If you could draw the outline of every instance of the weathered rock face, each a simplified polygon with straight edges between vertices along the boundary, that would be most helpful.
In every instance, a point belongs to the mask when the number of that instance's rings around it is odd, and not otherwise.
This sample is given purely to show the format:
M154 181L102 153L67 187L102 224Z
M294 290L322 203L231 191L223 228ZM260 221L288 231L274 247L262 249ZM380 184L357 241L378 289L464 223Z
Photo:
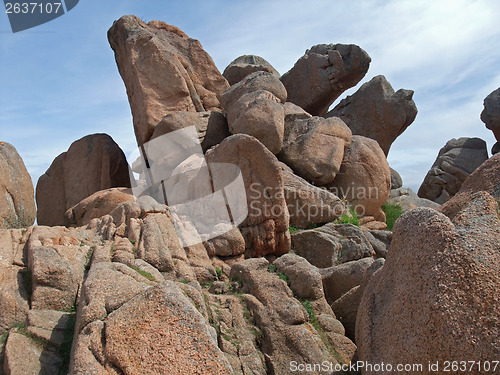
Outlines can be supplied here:
M376 141L365 137L355 135L352 138L352 142L345 152L340 171L334 181L326 186L330 191L334 192L337 196L346 198L354 208L359 216L372 216L378 221L385 222L385 215L381 208L389 196L391 181L391 176L390 169L385 156L382 150Z
M361 229L351 224L338 224L330 223L321 227L297 232L292 235L292 247L298 254L307 259L310 263L319 268L326 268L366 257L370 257L374 254L374 250L369 240Z
M28 227L33 224L36 216L36 211L34 199L34 193L33 184L23 161L13 146L4 142L0 142L0 229L4 229Z
M273 66L263 58L259 56L251 55L244 55L237 58L230 63L224 70L223 75L226 78L230 85L232 85L240 81L248 75L257 71L262 71L270 73L279 79L280 75Z
M125 16L114 22L108 33L108 40L114 52L119 71L125 83L133 115L135 133L139 146L151 139L154 128L168 111L184 111L199 112L215 110L220 106L218 97L229 85L217 69L211 58L203 49L198 41L190 38L179 29L159 21L152 21L147 24L134 16Z
M491 93L485 98L484 103L484 109L480 116L481 120L485 123L487 128L491 130L494 134L497 141L500 142L500 88Z
M456 194L467 177L488 158L488 154L485 142L478 138L460 138L448 141L444 147L440 150L437 158L432 167L427 174L418 192L419 197L428 199L440 204L444 203Z
M437 203L427 199L418 197L416 193L409 188L401 188L397 189L391 189L389 199L386 201L390 204L398 205L405 211L419 207L427 207L437 209L441 206Z
M284 195L282 174L280 164L274 155L256 139L247 135L240 134L231 136L218 145L207 152L206 157L208 163L228 163L237 165L241 171L246 190L248 209L248 217L239 225L246 242L247 256L261 256L270 254L281 255L289 251L290 247L290 237L288 229L289 223L289 214Z
M498 200L500 197L500 155L494 155L479 167L465 180L457 194L443 205L442 205L439 211L451 218L457 215L461 210L465 209L470 202L473 194L482 191L486 192Z
M421 208L408 212L399 219L394 228L394 238L384 267L373 276L365 290L358 313L356 328L359 360L374 363L422 363L426 374L425 364L445 361L483 361L500 356L500 305L498 296L500 253L500 219L498 215L498 203L487 193L481 192L474 195L469 204L451 220L445 216L431 209Z
M329 106L346 90L356 85L364 76L368 70L371 59L365 51L356 45L330 44L320 44L312 47L296 62L293 68L282 76L281 80L285 86L288 93L288 100L296 104L313 115L324 115L327 111Z
M290 225L299 228L306 228L312 224L322 224L333 221L342 215L346 208L339 198L325 189L322 189L310 184L300 177L295 175L291 169L281 162L283 175L285 198L290 215Z
M379 143L386 156L392 144L398 136L402 134L407 127L413 122L417 114L417 108L412 98L413 94L412 90L399 89L396 93L384 76L380 75L375 77L370 81L362 85L358 91L352 95L344 99L331 111L325 117L337 116L344 121L355 135L361 135L375 140Z
M56 226L65 224L65 212L69 209L94 193L106 189L116 187L130 187L130 180L128 166L124 153L109 135L103 134L93 134L85 137L73 143L67 151L56 158L46 172L40 178L36 186L37 216L38 225Z
M231 277L241 283L244 296L257 324L262 331L262 351L266 354L268 371L278 374L290 372L290 358L294 358L298 363L313 363L324 360L331 361L335 363L347 363L352 358L355 348L351 341L345 338L343 327L335 319L323 296L308 294L308 306L311 312L309 316L301 303L294 298L292 292L284 281L276 275L268 271L269 262L262 258L245 260L234 265L231 271ZM275 266L292 280L297 281L298 274L305 273L305 277L315 285L315 290L321 291L321 276L307 262L303 263L293 255L287 255L285 260L281 258ZM312 318L318 319L323 314L325 318L323 327L318 324L312 325ZM320 333L324 333L324 339L320 338ZM332 323L327 327L328 322ZM329 348L333 349L330 353Z
M324 119L320 117L300 118L293 120L294 116L288 116L288 120L285 126L284 144L282 151L279 155L279 159L293 169L294 172L305 179L319 185L325 185L332 181L339 172L345 149L351 143L351 133L348 127L338 118L334 118Z
M173 111L166 114L157 125L154 129L151 139L153 139L177 130L183 129L190 126L195 126L203 152L220 143L222 140L230 135L226 119L222 113L216 111L206 112Z

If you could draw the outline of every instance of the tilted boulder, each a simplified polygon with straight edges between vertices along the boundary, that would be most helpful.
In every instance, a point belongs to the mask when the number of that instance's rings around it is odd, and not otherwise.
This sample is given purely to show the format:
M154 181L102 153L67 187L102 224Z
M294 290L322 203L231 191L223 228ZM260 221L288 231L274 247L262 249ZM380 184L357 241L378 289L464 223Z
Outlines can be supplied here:
M356 325L356 338L359 360L371 363L392 363L423 364L424 373L428 373L427 364L448 361L489 361L500 356L500 307L498 291L500 276L498 269L500 262L500 221L497 201L484 191L474 195L467 206L456 215L452 220L432 209L420 208L407 212L395 223L393 240L384 267L373 276L365 289L358 313ZM390 374L381 370L376 374ZM376 372L364 371L365 375Z
M145 143L151 138L155 125L170 111L182 111L201 112L219 109L219 96L229 86L226 80L217 69L212 59L203 49L199 41L190 38L178 28L159 21L152 21L147 24L135 16L129 15L116 20L108 32L108 40L114 52L118 68L126 86L133 117L135 133L139 146Z
M391 174L391 190L402 188L403 184L402 178L400 174L395 170L392 168L390 168Z
M440 207L439 211L451 218L455 217L461 210L465 209L470 202L472 196L476 193L481 191L486 192L498 200L500 199L500 155L494 155L480 166L465 180L457 194Z
M0 229L22 228L27 227L33 224L36 216L36 209L35 205L33 184L23 161L13 146L4 142L0 142Z
M245 187L248 211L248 216L240 225L240 229L246 242L247 256L280 255L288 252L290 248L289 219L289 214L284 196L283 179L280 164L274 155L256 139L248 135L238 134L229 137L206 153L206 158L209 165L215 163L227 163L234 164L240 168Z
M390 84L382 74L375 77L370 81L362 85L359 90L352 95L342 100L332 111L328 112L327 117L333 116L338 117L344 121L355 135L361 135L375 140L379 143L386 156L392 144L398 136L402 134L407 127L413 122L417 114L417 108L412 98L413 94L412 90L399 89L396 93Z
M244 55L237 58L230 63L224 70L223 75L226 78L230 85L232 85L240 81L248 75L257 71L262 71L270 73L279 78L280 75L273 66L263 58L259 56L251 55Z
M376 221L385 222L385 215L381 208L389 196L391 181L391 175L389 166L385 156L382 150L376 141L362 136L354 135L352 138L352 142L345 152L340 171L333 182L325 186L331 191L338 196L342 198L346 198L354 208L358 216L373 216Z
M481 120L485 123L487 128L491 130L494 134L497 142L492 149L492 155L500 151L500 87L488 95L484 100L484 109L480 116Z
M318 185L324 185L330 183L335 177L339 171L346 147L351 143L351 131L340 119L336 118L325 119L320 117L300 118L295 118L289 115L285 126L284 143L279 159L293 169L294 172L301 177Z
M486 144L482 139L476 138L464 138L449 140L444 147L440 150L437 158L432 167L427 174L418 192L419 197L428 199L440 204L444 203L456 194L467 177L488 158L488 154Z
M299 228L306 228L312 224L322 224L333 221L342 215L346 208L340 199L332 193L326 190L310 184L299 176L295 175L289 167L282 163L281 164L283 175L285 198L290 215L290 225Z
M65 212L69 209L94 193L106 189L116 187L130 187L130 181L128 165L124 153L111 137L105 134L92 134L74 142L67 151L58 156L52 163L48 170L39 179L36 187L37 215L37 221L39 225L57 226L65 224Z
M364 76L368 70L371 59L365 51L356 45L330 44L320 44L312 47L295 63L294 67L282 76L281 80L285 86L288 93L288 100L298 105L311 114L320 116L325 114L332 103L346 90L356 85Z

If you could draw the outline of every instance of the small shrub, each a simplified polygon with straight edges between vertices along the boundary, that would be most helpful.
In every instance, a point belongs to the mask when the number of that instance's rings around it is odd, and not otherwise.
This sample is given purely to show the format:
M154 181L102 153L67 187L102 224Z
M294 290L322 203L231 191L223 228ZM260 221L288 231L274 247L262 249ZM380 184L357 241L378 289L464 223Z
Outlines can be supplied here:
M276 265L272 264L269 264L268 268L268 272L272 273L276 273L277 272L277 268Z
M133 245L135 245L136 241L137 240L129 239L130 243Z
M354 209L350 207L349 208L349 213L345 212L344 212L340 218L335 221L336 224L345 224L347 223L352 224L359 227L360 225L359 223L359 219Z
M314 223L312 223L306 228L309 229L314 229L318 227L318 224Z
M387 231L388 230L392 231L393 229L394 224L397 220L404 212L400 205L394 204L385 203L382 207L382 209L386 216Z
M293 234L298 231L298 228L295 226L289 226L289 233L292 234Z

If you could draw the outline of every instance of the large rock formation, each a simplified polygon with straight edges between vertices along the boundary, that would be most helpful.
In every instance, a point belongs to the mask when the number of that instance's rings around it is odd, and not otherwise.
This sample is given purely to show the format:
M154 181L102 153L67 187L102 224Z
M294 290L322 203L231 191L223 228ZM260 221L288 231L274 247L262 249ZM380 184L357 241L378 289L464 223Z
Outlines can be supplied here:
M391 172L385 156L377 142L371 139L356 135L352 137L352 143L347 149L345 153L340 171L334 181L325 186L331 191L338 196L347 199L355 209L358 216L372 216L378 221L385 222L385 215L381 208L389 196L391 184Z
M37 220L38 224L53 226L65 224L65 212L69 209L94 193L106 189L116 187L130 187L130 181L128 165L124 153L109 135L103 134L93 134L74 142L67 151L56 158L46 172L40 178L36 186Z
M23 161L13 146L4 142L0 142L0 229L20 228L32 225L36 217L36 213L33 184Z
M484 109L480 116L481 120L485 123L487 128L491 130L494 134L497 142L492 148L492 154L496 154L500 149L500 87L487 96L484 101Z
M283 75L281 79L287 90L289 101L296 104L313 115L324 115L332 103L346 90L356 85L364 76L368 70L371 59L365 51L356 45L330 44L320 44L312 47L297 61L292 69Z
M234 85L236 83L240 81L248 75L257 71L262 71L270 73L279 78L280 75L272 65L263 58L259 56L251 55L244 55L237 58L230 63L224 70L223 75L226 78L230 85Z
M211 58L203 49L198 41L190 38L178 28L159 21L152 21L147 24L135 16L124 16L115 22L108 32L108 40L114 52L119 71L124 81L132 110L135 132L138 144L142 145L150 139L156 125L169 111L183 111L200 112L219 109L219 96L229 85L217 69Z
M437 158L432 167L427 174L418 192L419 197L428 199L439 204L443 204L458 192L462 184L468 176L488 158L488 153L486 148L486 144L482 139L476 138L461 138L448 141L444 147L440 150Z
M307 180L319 185L325 185L332 181L339 172L345 150L351 142L351 132L347 126L338 118L332 118L326 119L319 117L304 118L292 116L287 116L284 139L283 149L279 155L279 159L293 169L296 174Z
M384 267L373 276L365 290L358 313L356 325L356 338L359 360L370 363L411 364L424 364L422 373L431 374L427 364L439 362L442 367L444 361L489 361L500 356L500 307L498 291L500 276L498 269L500 262L500 219L498 215L498 202L489 194L481 192L475 194L467 206L456 215L453 220L431 209L421 208L410 211L397 220L394 230L394 237ZM390 371L363 371L364 374L390 374Z
M289 214L284 195L281 166L275 156L256 139L247 135L239 134L227 138L220 144L207 152L206 157L209 164L216 163L228 163L235 164L240 168L245 186L248 211L248 217L239 225L246 242L247 256L261 256L269 254L282 255L290 250L290 237L288 229L289 223Z
M398 136L402 134L407 127L413 122L417 114L417 108L412 98L413 94L412 90L399 89L396 93L390 84L382 74L375 77L370 81L362 85L358 91L344 99L331 111L325 117L335 116L343 120L349 127L353 134L363 136L374 139L378 142L386 156L392 144Z

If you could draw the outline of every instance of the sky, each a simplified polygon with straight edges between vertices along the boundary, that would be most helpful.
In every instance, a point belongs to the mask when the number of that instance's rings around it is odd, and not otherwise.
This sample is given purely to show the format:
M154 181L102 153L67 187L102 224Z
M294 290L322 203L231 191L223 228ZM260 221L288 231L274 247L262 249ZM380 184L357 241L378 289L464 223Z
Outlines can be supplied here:
M126 14L134 14L146 22L156 19L181 28L187 35L200 41L221 72L233 59L245 54L259 55L267 60L282 74L289 70L309 47L322 43L358 44L373 58L370 69L362 81L339 98L335 104L375 76L383 73L395 90L402 88L416 91L413 97L419 112L414 122L393 144L388 157L389 164L401 174L405 186L417 191L440 150L449 139L463 137L479 137L487 142L489 152L495 141L491 131L487 130L479 118L485 97L500 86L500 0L319 0L305 1L285 0L220 1L116 0L81 0L75 8L63 16L35 28L12 34L6 13L0 16L0 140L14 145L23 159L35 185L38 179L48 168L55 157L68 149L72 142L88 134L108 133L129 156L136 148L131 115L125 88L107 39L107 31L115 20Z

